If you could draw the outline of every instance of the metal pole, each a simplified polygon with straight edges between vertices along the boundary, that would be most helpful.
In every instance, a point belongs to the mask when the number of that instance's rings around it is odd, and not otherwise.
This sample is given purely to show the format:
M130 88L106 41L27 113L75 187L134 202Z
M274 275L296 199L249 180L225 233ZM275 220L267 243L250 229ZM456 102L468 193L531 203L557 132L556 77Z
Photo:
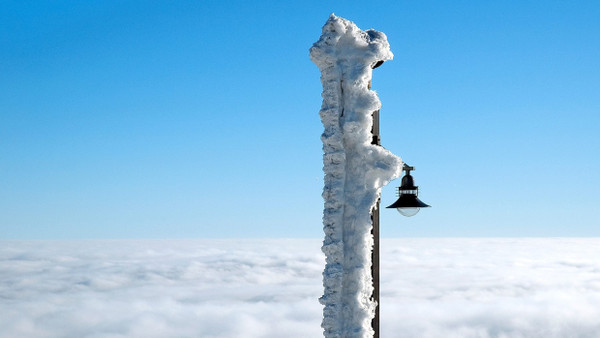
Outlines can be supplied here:
M371 270L373 281L373 293L372 297L376 304L375 315L372 321L372 327L374 330L374 338L379 338L379 312L380 308L379 285L380 274L379 259L379 207L380 201L378 200L371 214L373 226L372 231L374 242L372 253L372 265ZM373 113L373 125L372 129L373 137L372 144L380 146L379 125L379 109ZM370 82L369 87L370 89Z
M379 338L379 311L380 307L379 286L379 201L378 201L372 212L373 226L372 231L374 242L372 254L372 268L373 286L374 286L372 298L376 303L375 313L374 317L372 321L372 327L374 330L374 338Z

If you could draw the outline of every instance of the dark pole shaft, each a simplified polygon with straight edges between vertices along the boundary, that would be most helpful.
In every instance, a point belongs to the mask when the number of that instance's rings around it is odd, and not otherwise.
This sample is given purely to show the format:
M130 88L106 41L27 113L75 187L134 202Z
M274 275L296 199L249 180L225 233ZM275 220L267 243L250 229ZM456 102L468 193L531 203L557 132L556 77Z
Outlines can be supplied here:
M374 330L374 338L379 338L379 308L380 310L379 301L379 242L379 201L378 201L372 212L373 225L372 232L374 240L372 255L372 270L373 284L374 288L372 297L376 303L375 315L372 321L372 327Z
M376 304L375 315L372 321L372 327L374 330L374 338L379 338L379 312L380 308L379 303L380 303L379 290L379 274L380 270L379 263L379 207L380 201L378 200L371 214L373 226L372 231L374 242L372 253L372 265L371 270L373 281L373 293L372 297ZM373 136L372 144L381 146L379 134L379 110L373 113L373 126L372 130Z

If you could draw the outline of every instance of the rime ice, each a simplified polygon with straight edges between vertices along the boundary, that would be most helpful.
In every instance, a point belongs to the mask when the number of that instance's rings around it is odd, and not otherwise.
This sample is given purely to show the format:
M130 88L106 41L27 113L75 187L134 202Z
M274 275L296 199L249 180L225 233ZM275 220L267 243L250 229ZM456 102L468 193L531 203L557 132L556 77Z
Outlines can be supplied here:
M371 254L373 244L371 211L379 198L381 187L400 175L402 164L401 159L380 146L372 145L372 113L382 107L377 94L369 88L373 64L393 58L385 34L372 30L362 31L353 23L332 14L322 29L322 35L310 50L310 58L320 69L323 88L323 101L320 114L324 129L322 136L324 172L324 213L323 220L325 236L322 249L326 256L326 264L323 274L324 295L319 300L324 305L322 326L326 337L373 337L371 321L374 316L376 304L372 299Z

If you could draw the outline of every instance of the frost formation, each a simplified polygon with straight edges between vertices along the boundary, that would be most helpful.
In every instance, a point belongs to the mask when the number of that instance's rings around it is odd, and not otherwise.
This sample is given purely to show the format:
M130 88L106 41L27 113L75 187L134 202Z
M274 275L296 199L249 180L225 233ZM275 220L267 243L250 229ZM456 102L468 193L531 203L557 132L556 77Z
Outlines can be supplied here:
M311 60L320 68L323 88L323 101L320 114L324 129L322 136L324 172L324 209L323 222L325 236L322 249L326 256L326 263L323 275L324 293L319 302L324 305L322 325L325 337L373 337L371 322L374 316L376 304L372 299L371 253L373 245L371 212L380 196L381 187L401 174L402 160L382 147L372 144L372 113L382 107L377 94L369 89L373 64L393 58L385 34L374 30L362 31L352 22L331 14L323 28L321 37L310 49Z

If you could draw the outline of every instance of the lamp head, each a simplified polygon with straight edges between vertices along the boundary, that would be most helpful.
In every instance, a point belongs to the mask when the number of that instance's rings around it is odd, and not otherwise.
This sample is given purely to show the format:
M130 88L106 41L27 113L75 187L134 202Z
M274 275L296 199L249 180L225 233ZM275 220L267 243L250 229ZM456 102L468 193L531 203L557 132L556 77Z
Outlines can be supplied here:
M400 214L409 217L416 215L420 210L420 208L429 207L430 206L418 199L418 186L414 186L414 180L409 172L415 168L404 164L403 169L406 173L402 179L401 185L398 189L399 199L386 208L396 208Z

